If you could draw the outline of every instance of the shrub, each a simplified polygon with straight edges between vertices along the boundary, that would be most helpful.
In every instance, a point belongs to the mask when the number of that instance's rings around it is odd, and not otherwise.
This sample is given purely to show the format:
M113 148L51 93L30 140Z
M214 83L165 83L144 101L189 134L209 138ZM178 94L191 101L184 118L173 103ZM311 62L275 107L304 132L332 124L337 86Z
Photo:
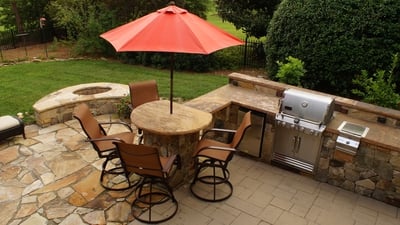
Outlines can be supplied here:
M130 95L129 95L125 97L120 99L120 101L117 105L117 112L120 118L121 118L125 119L130 118L131 110L132 112L131 105L131 99Z
M358 75L353 79L353 83L359 86L359 89L353 89L352 92L357 95L361 97L363 101L381 106L395 109L399 109L400 95L396 93L396 85L393 79L393 72L397 63L398 59L396 54L393 61L394 61L391 72L388 72L383 70L379 70L370 77L366 70L363 70L360 75Z
M101 55L102 53L107 54L110 50L110 45L105 43L103 39L99 38L99 35L104 31L104 27L109 27L112 20L112 13L104 9L105 5L100 5L98 6L93 6L89 7L88 12L88 17L86 26L84 30L78 34L78 38L76 44L74 48L74 52L79 55Z
M180 71L204 72L208 72L214 70L228 70L237 69L241 62L242 56L240 52L240 47L233 47L221 50L208 55L176 53L174 57L174 69ZM141 64L145 66L149 66L162 69L169 69L171 64L171 53L163 53L141 52L131 52L127 53L123 53L119 54L121 60L129 64Z
M278 77L279 81L285 83L298 86L301 86L301 79L306 71L304 68L304 63L299 59L295 58L291 56L286 57L287 62L285 63L278 61L277 62L277 63L279 67L277 74L277 79Z
M370 75L379 69L387 70L390 66L392 55L400 50L400 0L372 0L368 1L362 0L336 0L332 1L318 0L283 0L274 15L268 30L266 45L267 70L272 79L277 79L278 66L275 62L284 60L287 56L291 56L302 59L306 72L302 81L304 87L338 95L350 97L353 86L352 79L364 68Z
M216 52L212 54L213 56L213 68L211 69L218 70L231 70L238 69L243 63L242 61L243 57L240 47L229 47L231 48L224 49Z

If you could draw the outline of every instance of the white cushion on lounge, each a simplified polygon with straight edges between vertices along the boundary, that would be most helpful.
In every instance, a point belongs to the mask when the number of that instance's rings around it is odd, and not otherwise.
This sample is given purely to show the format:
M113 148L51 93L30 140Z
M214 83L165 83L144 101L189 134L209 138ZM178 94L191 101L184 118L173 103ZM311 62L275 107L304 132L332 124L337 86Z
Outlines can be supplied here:
M5 116L1 116L0 119L0 130L4 130L15 127L20 126L20 122L15 118L11 116L7 115Z

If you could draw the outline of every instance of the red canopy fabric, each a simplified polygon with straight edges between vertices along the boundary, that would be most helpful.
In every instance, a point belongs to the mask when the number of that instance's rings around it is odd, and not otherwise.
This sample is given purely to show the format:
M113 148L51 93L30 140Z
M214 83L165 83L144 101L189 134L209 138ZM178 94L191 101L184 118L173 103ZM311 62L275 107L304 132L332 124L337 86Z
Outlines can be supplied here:
M188 12L187 10L180 8L174 5L170 5L124 25L120 26L100 35L103 38L110 42L118 52L131 51L171 52L178 53L210 54L215 51L232 46L242 45L243 41L220 29L197 16Z
M197 16L188 12L187 10L180 8L174 5L170 5L126 24L113 29L100 35L104 39L111 43L117 52L139 51L150 52L190 53L195 54L208 54L221 49L233 46L245 44L243 41L220 29ZM170 81L170 113L173 113L172 105L173 95L173 74L174 60L171 60Z

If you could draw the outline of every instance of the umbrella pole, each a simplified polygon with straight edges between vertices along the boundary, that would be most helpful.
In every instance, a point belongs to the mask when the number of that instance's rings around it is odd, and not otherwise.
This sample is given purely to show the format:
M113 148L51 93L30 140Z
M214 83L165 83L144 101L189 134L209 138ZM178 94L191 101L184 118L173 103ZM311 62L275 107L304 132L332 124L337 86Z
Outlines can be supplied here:
M174 53L171 53L170 60L170 114L173 114L173 78L174 62Z

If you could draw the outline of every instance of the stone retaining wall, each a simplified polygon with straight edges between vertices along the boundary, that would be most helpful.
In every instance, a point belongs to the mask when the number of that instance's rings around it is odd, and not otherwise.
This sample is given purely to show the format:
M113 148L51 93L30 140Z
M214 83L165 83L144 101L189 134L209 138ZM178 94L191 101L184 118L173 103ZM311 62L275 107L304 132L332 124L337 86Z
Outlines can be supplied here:
M366 196L400 207L400 152L393 151L364 143L361 143L356 155L352 156L341 152L335 149L335 145L337 134L324 133L324 143L320 153L318 169L315 173L315 179L319 181L328 183L359 194Z

